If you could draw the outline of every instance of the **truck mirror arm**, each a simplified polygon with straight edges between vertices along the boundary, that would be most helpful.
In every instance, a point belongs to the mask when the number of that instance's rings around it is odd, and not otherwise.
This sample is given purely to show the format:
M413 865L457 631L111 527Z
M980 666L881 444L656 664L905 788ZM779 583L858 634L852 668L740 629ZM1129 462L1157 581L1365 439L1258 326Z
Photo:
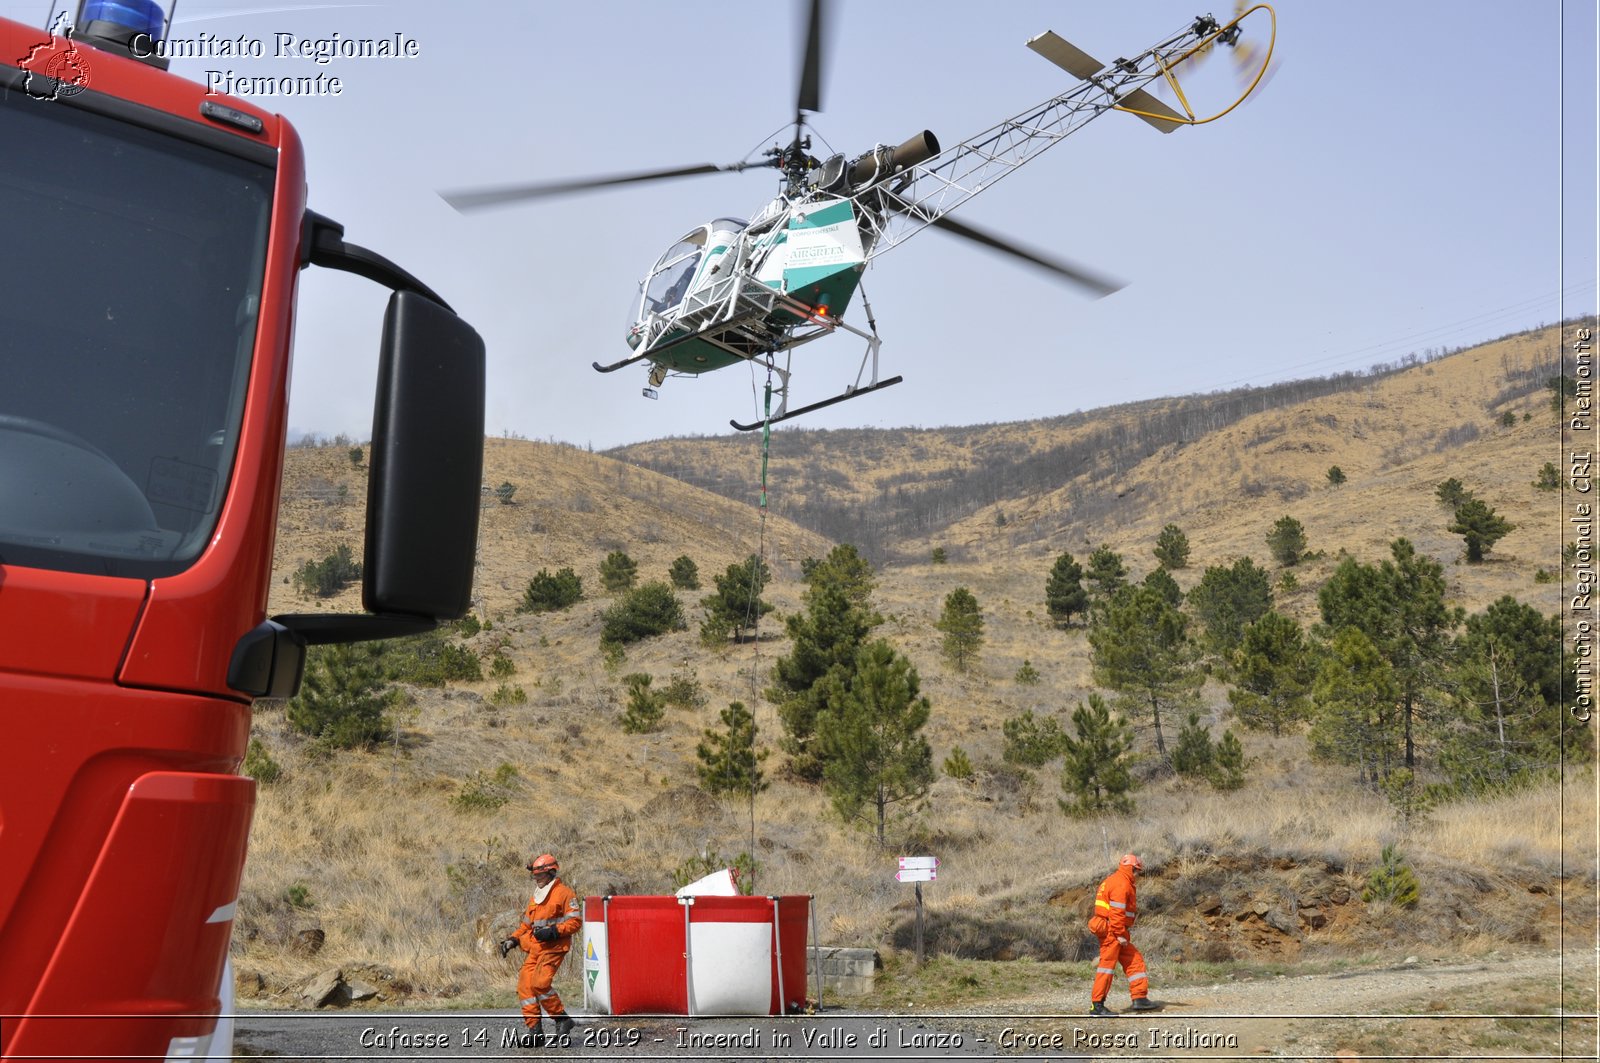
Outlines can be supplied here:
M310 210L305 213L302 266L315 265L356 274L395 291L412 291L453 312L452 308L434 291L411 273L385 257L366 248L344 241L344 225Z

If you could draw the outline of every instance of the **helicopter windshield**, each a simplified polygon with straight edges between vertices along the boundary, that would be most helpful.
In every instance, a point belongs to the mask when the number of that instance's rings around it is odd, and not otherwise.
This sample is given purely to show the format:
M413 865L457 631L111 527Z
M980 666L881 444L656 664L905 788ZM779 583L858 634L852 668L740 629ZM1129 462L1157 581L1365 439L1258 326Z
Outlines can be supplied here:
M662 256L654 269L645 289L645 309L659 313L678 305L687 291L705 244L706 233L703 228L682 238Z

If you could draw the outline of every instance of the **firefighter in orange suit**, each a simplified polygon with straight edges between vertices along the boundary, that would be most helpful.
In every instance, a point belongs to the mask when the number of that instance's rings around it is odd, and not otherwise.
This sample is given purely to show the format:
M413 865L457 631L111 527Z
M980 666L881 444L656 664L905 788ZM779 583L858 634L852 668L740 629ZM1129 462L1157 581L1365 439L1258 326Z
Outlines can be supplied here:
M555 1037L567 1035L574 1025L552 983L571 946L571 938L582 926L580 901L569 887L557 877L558 862L547 852L526 865L536 884L520 924L511 937L502 940L499 947L502 958L517 946L528 953L519 974L518 991L524 1020L531 1033L531 1043L537 1047L545 1042L542 1013L553 1019Z
M1136 878L1143 870L1143 863L1137 855L1130 853L1122 857L1116 870L1102 882L1095 895L1094 908L1087 926L1100 940L1100 954L1092 987L1090 1015L1108 1016L1117 1014L1107 1008L1105 1002L1111 988L1116 965L1120 962L1127 978L1134 1011L1154 1011L1158 1006L1148 999L1148 984L1144 959L1139 950L1131 944L1131 931L1137 917Z

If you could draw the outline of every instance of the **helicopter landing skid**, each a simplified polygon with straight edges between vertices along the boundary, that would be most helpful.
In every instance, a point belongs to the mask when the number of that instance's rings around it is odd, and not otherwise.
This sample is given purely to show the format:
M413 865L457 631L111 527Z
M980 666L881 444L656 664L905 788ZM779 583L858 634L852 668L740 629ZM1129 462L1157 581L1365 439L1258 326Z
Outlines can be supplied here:
M649 353L634 355L616 362L609 365L603 365L597 361L592 363L593 368L600 373L610 373L637 363L649 357Z
M850 388L838 395L812 403L794 410L787 411L773 418L747 424L732 420L728 423L738 431L752 431L774 424L894 385L903 381L903 376L896 376L868 385Z

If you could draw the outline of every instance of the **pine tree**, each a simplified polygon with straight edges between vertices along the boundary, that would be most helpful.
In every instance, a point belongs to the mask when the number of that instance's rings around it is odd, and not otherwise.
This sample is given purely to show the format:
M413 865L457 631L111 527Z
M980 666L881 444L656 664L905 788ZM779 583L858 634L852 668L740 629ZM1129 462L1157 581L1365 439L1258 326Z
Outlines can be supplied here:
M1435 495L1440 504L1453 512L1464 502L1473 496L1457 477L1450 477L1436 485Z
M1158 563L1163 569L1174 570L1187 567L1190 550L1189 542L1185 533L1175 523L1167 523L1158 534L1153 551Z
M1369 873L1368 882L1362 893L1362 900L1367 903L1383 901L1399 907L1414 908L1420 900L1420 887L1414 873L1394 845L1385 845L1382 851L1380 864Z
M847 820L861 819L874 829L877 842L884 843L889 806L922 798L935 779L931 750L921 731L930 714L930 701L920 694L920 681L914 666L882 639L861 647L848 685L836 674L825 678L824 707L817 718L817 742L823 765L823 784L836 810Z
M1399 685L1406 768L1416 768L1416 730L1431 706L1443 699L1437 690L1453 629L1461 623L1463 610L1445 605L1446 583L1442 565L1417 552L1409 541L1400 537L1391 543L1391 558L1377 566L1363 565L1347 557L1319 593L1319 605L1324 623L1331 632L1347 626L1361 629L1387 660Z
M688 555L681 555L671 563L669 570L669 579L675 589L684 590L696 590L700 588L700 583L697 564Z
M756 630L760 619L775 608L760 596L771 579L771 570L759 557L752 555L740 564L729 565L724 573L714 579L716 591L701 600L709 617L726 624L737 642L745 629Z
M1131 795L1135 782L1129 769L1128 757L1133 741L1131 729L1121 718L1112 715L1100 695L1090 694L1087 705L1079 704L1072 716L1076 737L1064 739L1064 763L1061 780L1062 789L1072 800L1058 802L1063 812L1076 817L1106 811L1133 813L1134 805Z
M1063 627L1070 625L1073 616L1087 612L1089 602L1088 595L1082 584L1084 572L1082 566L1068 553L1062 553L1055 561L1045 587L1045 601L1048 614L1054 623Z
M1463 537L1466 549L1466 559L1468 563L1480 563L1497 542L1516 527L1498 515L1488 504L1477 498L1469 498L1456 509L1454 519L1448 530Z
M1141 585L1154 591L1175 608L1181 606L1185 597L1177 582L1165 568L1158 567L1146 575Z
M665 581L652 581L639 586L602 613L601 643L618 647L685 628L686 624L681 603Z
M1297 564L1306 551L1307 542L1303 525L1293 517L1286 515L1278 520L1266 537L1266 542L1273 557L1283 567L1292 567Z
M1245 777L1246 760L1241 743L1231 730L1225 730L1222 737L1215 746L1212 770L1209 777L1214 788L1226 791L1238 789L1243 785Z
M1054 715L1036 718L1032 710L1025 710L1022 714L1006 719L1001 726L1005 741L1002 756L1004 762L1038 768L1061 755L1065 748L1066 736Z
M1273 605L1270 576L1248 557L1238 558L1231 566L1210 566L1187 597L1188 607L1204 629L1206 650L1225 661L1241 643L1244 629L1270 611Z
M1168 758L1161 723L1161 712L1191 703L1204 678L1194 667L1194 652L1187 636L1187 619L1155 591L1141 586L1122 588L1110 600L1089 629L1094 681L1121 694L1128 704L1150 712L1159 756Z
M809 588L816 588L829 583L839 587L854 607L869 609L871 595L876 586L876 575L871 565L852 544L844 543L834 547L824 559L806 568L805 578Z
M621 730L630 734L649 733L658 729L664 713L664 701L659 693L651 689L652 676L642 673L634 673L625 677L628 694L627 705L620 719Z
M1201 722L1198 712L1190 712L1178 734L1172 757L1172 768L1181 775L1208 775L1214 766L1215 752L1208 728Z
M942 615L935 625L936 629L943 632L942 651L945 658L957 672L966 672L975 664L978 653L984 641L984 624L980 608L976 599L965 587L954 589L945 599Z
M1103 544L1091 553L1086 568L1085 577L1090 585L1092 598L1097 603L1102 603L1110 598L1115 592L1126 584L1127 569L1120 554L1111 549L1108 544Z
M393 722L387 714L401 694L390 686L384 662L385 646L380 641L314 646L309 653L301 689L287 705L287 722L296 730L339 748L370 747L393 733Z
M753 716L743 703L735 701L720 713L723 731L706 729L696 751L700 763L697 769L702 788L715 796L748 795L761 792L768 786L760 766L770 751L756 747L757 726Z
M571 567L564 567L552 575L546 569L542 569L530 580L516 611L537 613L565 609L583 598L581 579Z
M637 564L624 551L611 551L600 565L600 575L602 587L609 593L616 593L627 590L633 587L637 577Z
M1309 697L1314 673L1312 655L1299 626L1293 619L1275 612L1269 612L1245 629L1229 669L1236 686L1228 691L1228 698L1236 715L1247 728L1270 730L1276 738L1306 717L1310 707Z
M824 677L835 676L844 686L851 682L856 656L873 628L882 623L882 617L865 606L854 604L848 587L837 581L819 578L804 594L804 610L786 618L785 625L792 646L789 654L776 660L766 697L776 705L785 734L780 744L789 757L789 768L801 778L816 782L822 776L822 762L813 746L817 716L823 706Z
M1562 662L1560 621L1505 595L1482 612L1467 618L1465 631L1456 644L1451 673L1455 705L1440 757L1440 767L1457 790L1472 793L1520 785L1559 769L1562 760L1584 761L1593 749L1582 730L1567 728L1568 719L1561 709Z
M1321 663L1312 691L1316 717L1310 732L1310 744L1313 756L1356 767L1359 781L1378 786L1398 764L1402 735L1398 705L1400 686L1389 663L1362 631L1352 627L1338 631Z

